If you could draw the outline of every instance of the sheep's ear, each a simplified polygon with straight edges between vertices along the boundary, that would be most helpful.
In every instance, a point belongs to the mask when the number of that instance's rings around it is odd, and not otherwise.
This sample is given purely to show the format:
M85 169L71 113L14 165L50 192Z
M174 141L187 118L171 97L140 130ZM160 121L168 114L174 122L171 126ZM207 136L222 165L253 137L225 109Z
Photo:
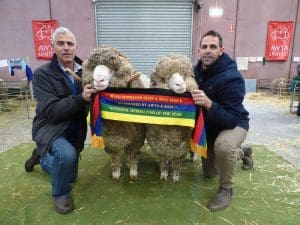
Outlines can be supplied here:
M114 55L109 58L109 63L108 63L110 66L110 68L116 71L119 70L119 61L118 57L117 57Z

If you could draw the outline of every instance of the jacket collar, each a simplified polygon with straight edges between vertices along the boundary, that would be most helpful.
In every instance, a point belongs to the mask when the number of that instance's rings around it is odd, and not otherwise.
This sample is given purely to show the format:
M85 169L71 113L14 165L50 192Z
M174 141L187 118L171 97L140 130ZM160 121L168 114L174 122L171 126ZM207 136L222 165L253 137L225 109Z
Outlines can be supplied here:
M57 55L55 54L54 54L50 62L50 67L53 68L54 72L52 75L56 77L58 76L55 74L61 74L59 73L63 72L57 59ZM82 65L82 60L78 57L76 55L74 60L77 64ZM80 75L81 77L81 72Z
M234 60L233 60L225 53L223 53L214 64L212 64L209 68L204 71L203 70L202 68L202 64L201 60L199 60L195 67L194 72L196 76L197 77L205 75L209 75L209 76L218 74L231 68L236 68L236 64Z

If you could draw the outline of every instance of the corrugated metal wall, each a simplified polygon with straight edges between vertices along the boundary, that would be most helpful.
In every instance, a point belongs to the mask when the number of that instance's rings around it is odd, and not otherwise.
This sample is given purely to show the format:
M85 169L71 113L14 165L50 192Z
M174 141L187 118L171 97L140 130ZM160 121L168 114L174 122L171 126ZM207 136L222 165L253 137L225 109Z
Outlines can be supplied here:
M149 75L153 68L160 57L169 53L179 53L191 57L191 53L192 27L193 5L191 0L134 0L128 1L106 0L95 1L95 8L97 36L97 45L109 44L125 52L138 70Z

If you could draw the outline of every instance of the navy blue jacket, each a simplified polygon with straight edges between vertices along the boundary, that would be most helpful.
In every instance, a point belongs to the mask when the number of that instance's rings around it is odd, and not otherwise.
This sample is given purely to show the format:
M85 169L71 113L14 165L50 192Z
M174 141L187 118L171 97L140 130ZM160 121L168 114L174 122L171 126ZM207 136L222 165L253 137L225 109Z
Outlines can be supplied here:
M78 152L82 150L84 146L84 142L86 137L87 127L85 106L87 105L81 94L82 90L81 85L77 83L78 94L72 92L68 79L64 74L57 61L56 55L55 54L50 62L45 64L38 68L34 73L33 79L32 81L34 94L37 100L36 113L33 121L32 130L32 136L37 145L38 153L41 155L45 154L50 148L55 138L63 134L67 136ZM76 57L75 61L79 64L83 63L80 59Z
M206 130L208 139L211 140L216 138L220 131L228 129L232 129L238 126L248 130L249 128L249 124L248 111L244 108L243 103L245 92L245 81L237 69L236 62L229 57L225 52L211 67L204 71L202 69L202 62L199 60L195 66L194 71L199 88L203 90L209 98L213 101L211 109L209 111L203 110Z

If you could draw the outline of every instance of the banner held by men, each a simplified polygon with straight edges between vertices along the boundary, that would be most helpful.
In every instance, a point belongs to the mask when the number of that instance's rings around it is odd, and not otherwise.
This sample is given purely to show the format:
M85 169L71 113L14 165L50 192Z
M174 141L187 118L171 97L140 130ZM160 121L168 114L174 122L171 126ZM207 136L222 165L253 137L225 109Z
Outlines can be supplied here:
M116 120L128 122L147 123L153 124L186 126L196 128L191 143L191 150L206 158L206 141L203 116L201 110L196 121L196 107L190 93L176 94L171 91L163 89L149 89L115 88L109 88L104 91L99 92L94 96L93 103L91 110L91 118L92 146L97 147L104 148L104 143L102 137L102 118L105 119Z

